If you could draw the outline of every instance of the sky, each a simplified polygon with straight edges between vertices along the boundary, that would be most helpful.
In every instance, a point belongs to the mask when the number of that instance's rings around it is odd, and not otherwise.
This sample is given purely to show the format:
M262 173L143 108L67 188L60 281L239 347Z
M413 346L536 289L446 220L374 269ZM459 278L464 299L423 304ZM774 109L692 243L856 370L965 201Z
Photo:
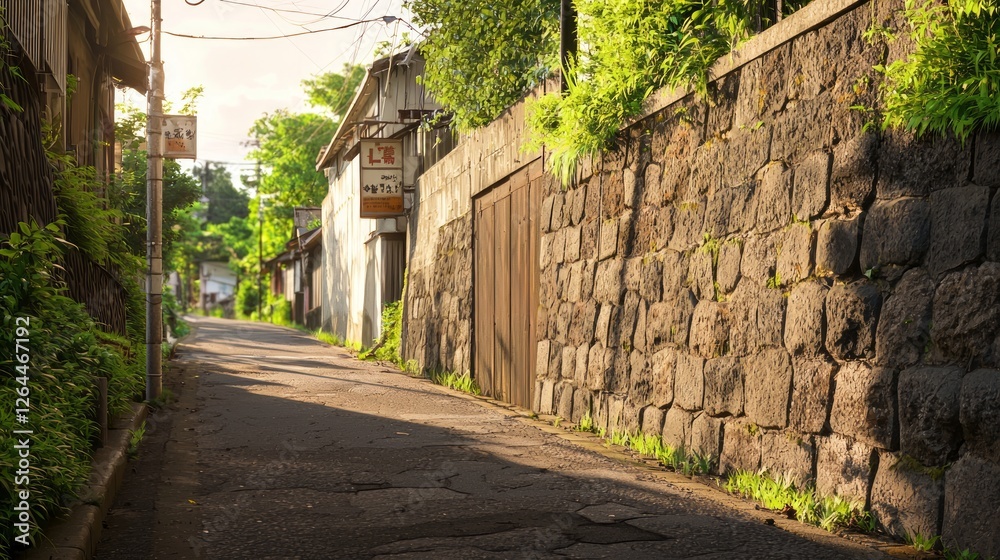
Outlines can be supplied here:
M198 161L242 163L251 148L245 146L252 123L264 114L282 108L297 112L312 111L301 88L301 81L323 72L340 71L345 63L371 64L377 43L388 41L398 43L403 33L409 30L404 23L376 21L352 26L345 29L270 40L209 40L182 38L164 34L161 41L167 100L179 101L182 92L199 84L205 89L198 106ZM184 0L162 0L162 31L201 36L252 37L284 35L347 25L362 19L378 19L387 15L410 19L399 0L206 0L198 6L188 5ZM123 0L134 27L150 25L150 0ZM253 170L252 163L228 166L235 180ZM128 89L122 98L145 109L145 97ZM148 33L138 37L148 61L150 41ZM319 15L307 15L293 12L308 12Z

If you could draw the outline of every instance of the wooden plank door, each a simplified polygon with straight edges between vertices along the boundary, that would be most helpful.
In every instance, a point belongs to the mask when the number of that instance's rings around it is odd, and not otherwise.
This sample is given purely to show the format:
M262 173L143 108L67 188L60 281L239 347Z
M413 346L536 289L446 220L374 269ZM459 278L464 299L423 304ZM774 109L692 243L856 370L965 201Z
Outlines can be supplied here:
M475 275L474 279L475 323L474 350L477 381L486 395L527 408L532 407L536 348L536 329L538 269L538 199L541 185L535 176L541 177L540 163L523 169L475 200L474 244Z

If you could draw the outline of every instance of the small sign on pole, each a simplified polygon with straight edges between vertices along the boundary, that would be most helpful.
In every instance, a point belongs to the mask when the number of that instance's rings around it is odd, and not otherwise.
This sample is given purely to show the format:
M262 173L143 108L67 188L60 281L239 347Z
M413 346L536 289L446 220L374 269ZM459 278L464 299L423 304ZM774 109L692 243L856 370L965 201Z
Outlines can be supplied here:
M404 215L403 194L403 174L402 139L363 139L360 143L360 173L361 203L360 218L376 218Z
M173 159L197 159L196 141L197 135L197 117L185 115L164 115L163 120L163 141L164 150L163 157Z

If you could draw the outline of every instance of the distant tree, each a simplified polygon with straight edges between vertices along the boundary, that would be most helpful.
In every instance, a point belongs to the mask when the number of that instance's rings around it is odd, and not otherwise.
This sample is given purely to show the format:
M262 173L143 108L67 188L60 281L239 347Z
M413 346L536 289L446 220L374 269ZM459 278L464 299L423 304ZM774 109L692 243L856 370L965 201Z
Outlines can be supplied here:
M250 198L247 193L233 186L231 174L224 166L208 162L202 165L195 164L192 174L196 179L201 181L203 194L209 203L204 217L209 224L220 224L227 223L232 217L245 218L249 215L248 205Z
M427 27L430 34L420 49L426 60L424 83L435 98L454 114L454 123L459 130L474 129L490 122L558 67L558 49L560 0L471 0L456 2L452 0L406 0L405 5L414 15L416 23Z

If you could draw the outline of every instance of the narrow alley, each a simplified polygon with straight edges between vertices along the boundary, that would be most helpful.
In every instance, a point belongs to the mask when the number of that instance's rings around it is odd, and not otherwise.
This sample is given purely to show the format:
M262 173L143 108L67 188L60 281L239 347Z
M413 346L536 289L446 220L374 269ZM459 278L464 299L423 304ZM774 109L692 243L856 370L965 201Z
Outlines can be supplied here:
M653 477L639 468L614 461L542 429L533 421L372 363L358 361L343 349L330 347L298 331L264 324L192 317L193 334L179 346L166 383L177 400L149 416L147 433L107 520L97 556L100 560L191 558L235 559L426 558L430 559L513 558L878 558L876 553L836 537L800 537L765 523L762 516L734 510Z

